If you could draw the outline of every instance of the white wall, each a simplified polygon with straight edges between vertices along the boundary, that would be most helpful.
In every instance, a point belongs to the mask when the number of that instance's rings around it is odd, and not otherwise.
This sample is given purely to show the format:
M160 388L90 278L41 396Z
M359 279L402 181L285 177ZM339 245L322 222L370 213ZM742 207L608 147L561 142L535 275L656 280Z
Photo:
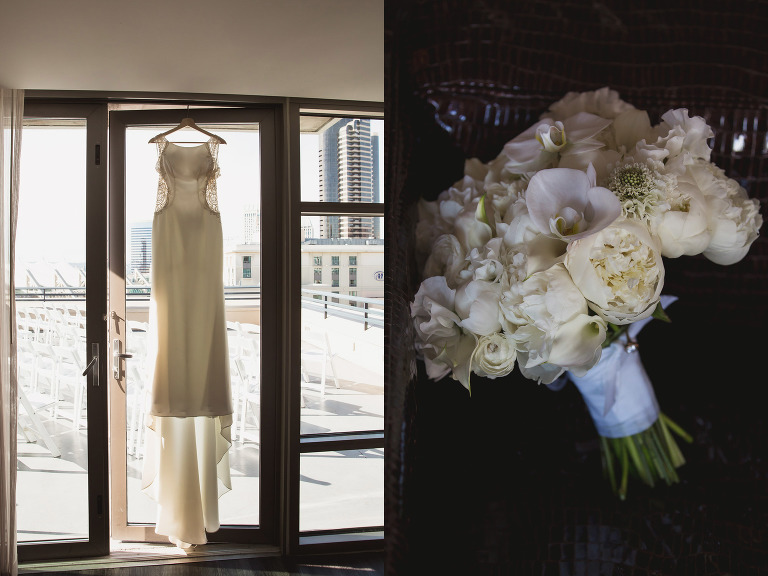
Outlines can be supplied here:
M133 0L124 3L113 0L3 0L1 4L0 63L0 87L35 89L210 93L384 101L384 0Z

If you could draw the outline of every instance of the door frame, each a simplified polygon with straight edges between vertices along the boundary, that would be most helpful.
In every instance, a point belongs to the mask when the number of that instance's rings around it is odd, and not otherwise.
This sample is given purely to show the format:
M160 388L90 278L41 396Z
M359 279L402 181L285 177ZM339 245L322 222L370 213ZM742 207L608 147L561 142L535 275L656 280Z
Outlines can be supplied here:
M260 146L262 238L280 238L282 227L279 211L279 198L276 129L278 112L275 106L255 106L232 108L200 108L190 112L183 110L184 103L179 102L179 109L111 111L109 117L110 128L109 139L110 180L109 193L109 342L118 337L125 348L125 225L125 130L130 126L167 124L174 126L185 116L193 115L197 124L259 123ZM216 532L208 535L209 542L276 544L278 539L278 482L280 470L277 454L277 434L280 424L277 386L263 386L266 382L280 383L280 338L261 340L261 398L259 526L223 526ZM109 371L110 415L112 537L119 540L169 543L167 537L156 534L153 525L143 524L129 525L127 515L126 464L126 414L123 388ZM280 334L280 274L278 253L279 242L261 242L261 324L263 333Z
M65 104L35 102L25 99L24 118L62 118L85 119L86 123L86 259L88 266L88 278L86 288L86 329L88 358L91 358L91 344L99 344L98 370L90 370L87 383L87 419L89 531L87 540L54 541L43 543L21 543L17 545L19 562L49 559L108 555L110 546L108 431L108 397L106 352L107 348L106 318L107 308L107 167L106 156L108 123L107 104Z

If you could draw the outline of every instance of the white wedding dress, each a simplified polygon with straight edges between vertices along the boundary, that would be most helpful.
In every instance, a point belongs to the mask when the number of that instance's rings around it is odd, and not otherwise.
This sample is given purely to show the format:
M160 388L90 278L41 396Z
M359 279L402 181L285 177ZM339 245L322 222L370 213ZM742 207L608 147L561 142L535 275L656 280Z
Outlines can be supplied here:
M158 503L156 531L181 548L207 543L206 532L219 530L218 498L231 489L228 452L231 442L232 407L223 287L222 231L216 193L218 143L214 139L195 147L180 146L163 139L158 144L159 187L152 231L151 290L149 329L149 355L153 376L142 482L142 489Z

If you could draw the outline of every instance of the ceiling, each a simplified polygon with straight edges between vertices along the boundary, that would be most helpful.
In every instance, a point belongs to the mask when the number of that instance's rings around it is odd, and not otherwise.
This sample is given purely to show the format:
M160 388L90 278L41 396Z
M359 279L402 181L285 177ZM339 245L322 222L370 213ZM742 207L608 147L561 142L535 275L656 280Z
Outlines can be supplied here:
M382 102L384 97L384 0L135 0L119 2L115 0L0 0L0 86L27 89L203 93L320 98Z

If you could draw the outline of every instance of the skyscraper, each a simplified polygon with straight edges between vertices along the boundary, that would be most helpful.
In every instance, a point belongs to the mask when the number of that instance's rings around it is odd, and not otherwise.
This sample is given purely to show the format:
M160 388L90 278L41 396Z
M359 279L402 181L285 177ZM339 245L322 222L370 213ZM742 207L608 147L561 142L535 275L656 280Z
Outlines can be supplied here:
M378 177L378 151L374 149L379 145L371 137L371 123L369 119L338 119L323 134L319 151L319 196L321 202L376 202L377 189L375 181ZM374 238L374 218L359 216L328 216L320 218L320 238Z
M244 244L254 244L260 242L260 211L255 205L249 205L244 208L243 217L243 232Z
M140 222L131 225L130 232L130 264L129 275L131 278L136 270L144 275L150 274L151 262L152 222Z

